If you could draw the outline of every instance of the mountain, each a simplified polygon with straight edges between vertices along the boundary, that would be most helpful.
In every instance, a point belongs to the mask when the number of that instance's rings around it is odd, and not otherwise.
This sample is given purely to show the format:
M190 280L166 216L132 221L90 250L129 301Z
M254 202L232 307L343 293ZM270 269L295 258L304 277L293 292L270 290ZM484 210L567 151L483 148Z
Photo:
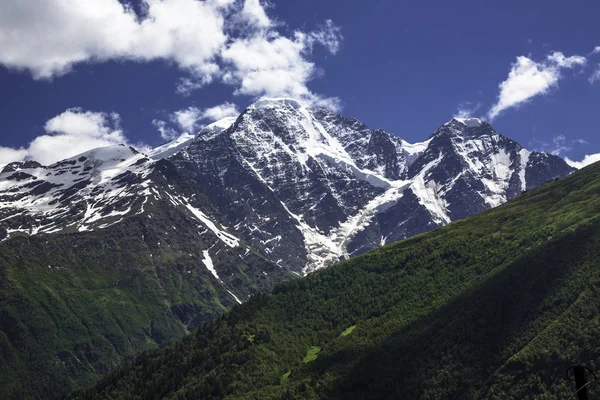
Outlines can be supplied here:
M389 245L277 287L272 294L256 296L217 319L209 322L188 338L154 353L141 356L133 363L109 375L96 387L74 394L72 398L182 399L211 398L238 399L277 399L281 398L334 399L390 398L407 399L522 399L571 398L576 385L565 377L566 368L578 362L598 371L600 328L600 270L596 267L600 251L600 163L565 178L530 191L504 205L430 233ZM590 385L591 396L600 395L600 386Z
M276 285L392 242L423 233L496 206L551 179L567 176L574 171L560 158L523 149L519 144L496 133L490 125L477 119L451 119L422 143L411 144L382 130L372 130L358 120L321 109L308 109L292 99L269 99L252 104L239 117L218 121L194 135L185 135L155 149L140 151L125 145L95 149L46 167L34 161L7 164L0 171L0 398L56 397L71 389L86 386L140 352L165 346L252 296L270 292Z
M128 146L98 149L44 168L33 161L6 165L0 175L0 238L24 234L78 232L105 228L121 221L128 216L143 214L145 205L165 201L176 207L184 206L194 218L191 202L196 196L207 208L199 209L226 232L244 240L273 262L297 274L304 274L383 245L422 233L499 205L551 179L566 176L575 170L558 157L525 149L517 143L496 133L490 125L480 120L455 118L445 124L423 143L411 144L382 130L372 130L356 119L340 116L324 109L310 109L291 99L266 99L249 106L238 118L228 118L206 127L195 137L184 135L172 142L143 154ZM178 185L161 182L161 168L170 168Z
M203 134L183 152L170 159L184 175L200 188L239 235L269 254L271 259L297 272L307 273L382 245L425 232L496 206L550 179L566 176L575 171L560 158L542 153L528 151L512 140L497 134L489 124L476 119L453 119L444 125L423 143L411 144L381 130L373 130L353 118L343 117L323 109L308 109L290 99L262 100L246 109L231 127L217 134Z
M5 222L4 240L0 245L0 398L59 398L70 390L92 384L101 376L140 352L157 348L184 336L206 321L217 316L256 293L269 292L276 284L294 277L289 271L276 265L221 225L215 211L204 197L182 180L171 163L162 160L154 161L126 145L94 150L47 167L31 162L7 165L1 174L3 187L1 214Z

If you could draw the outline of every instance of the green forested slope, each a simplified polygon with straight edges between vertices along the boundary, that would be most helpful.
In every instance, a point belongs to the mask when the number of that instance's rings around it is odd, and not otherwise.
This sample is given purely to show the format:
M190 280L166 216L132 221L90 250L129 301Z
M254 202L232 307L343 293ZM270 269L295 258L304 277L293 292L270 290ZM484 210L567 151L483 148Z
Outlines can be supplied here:
M225 311L236 303L225 287L217 281L204 265L202 250L208 246L198 234L198 223L171 207L156 207L143 214L106 229L88 233L40 235L27 238L15 238L0 244L0 399L50 399L60 397L75 389L93 384L102 376L139 352L154 349L185 336L186 331ZM238 253L224 251L213 259L227 286L241 298L254 293L271 290L276 283L289 279L290 275L258 255L250 252L242 261L238 254L246 254L246 248L239 247Z
M162 350L138 357L135 363L113 373L94 388L73 395L82 398L121 399L187 399L210 398L247 399L292 398L386 398L477 399L570 398L574 388L564 377L565 368L574 363L583 363L594 369L600 368L600 165L593 165L565 179L542 186L501 207L424 235L391 245L297 280L278 286L271 295L259 295L220 318L203 325L195 334Z

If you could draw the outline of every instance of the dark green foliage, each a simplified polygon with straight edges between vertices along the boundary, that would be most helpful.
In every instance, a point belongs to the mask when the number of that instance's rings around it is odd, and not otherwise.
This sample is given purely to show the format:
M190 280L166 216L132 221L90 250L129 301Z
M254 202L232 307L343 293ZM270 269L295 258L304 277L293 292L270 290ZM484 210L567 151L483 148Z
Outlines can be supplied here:
M478 399L569 398L575 387L563 377L568 365L579 362L600 370L600 267L600 165L595 165L560 181L547 184L499 208L418 237L391 245L303 278L280 285L269 295L258 295L223 316L200 327L196 333L157 352L145 355L121 370L111 373L96 387L72 395L76 398L123 399L201 399L205 398L258 399L334 398L345 399L379 398Z
M60 397L74 389L92 385L103 375L141 352L152 350L185 336L187 331L220 314L237 303L202 263L203 238L198 234L198 223L169 207L157 208L151 213L132 218L108 229L80 234L48 235L12 239L0 245L0 399L51 398ZM228 287L240 297L269 290L277 283L290 278L280 268L251 253L242 260L237 253L221 251L222 255L213 257ZM244 255L247 249L240 247L238 252Z

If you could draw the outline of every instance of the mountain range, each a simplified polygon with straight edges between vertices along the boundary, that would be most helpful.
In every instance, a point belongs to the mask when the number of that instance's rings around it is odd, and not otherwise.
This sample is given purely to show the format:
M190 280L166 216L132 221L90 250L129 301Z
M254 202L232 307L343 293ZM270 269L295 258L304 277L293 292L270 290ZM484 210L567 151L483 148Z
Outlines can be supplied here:
M527 150L517 143L495 132L491 125L478 119L453 118L421 143L411 144L392 134L371 129L356 119L342 116L323 109L310 109L291 99L267 99L251 105L237 118L228 118L206 127L195 137L187 135L158 148L143 152L127 146L96 149L50 166L43 166L33 161L9 164L3 168L0 177L0 236L4 239L18 235L83 232L101 229L122 222L131 215L145 215L152 219L151 207L173 207L197 220L207 234L226 248L235 249L243 241L274 263L296 274L305 274L383 245L422 233L497 206L551 179L567 176L575 170L557 156Z
M307 108L291 99L264 99L250 106L238 116L211 124L195 135L185 135L156 149L138 149L125 145L95 149L46 167L32 160L8 164L0 171L0 391L0 397L53 397L94 383L100 376L143 351L155 349L179 338L254 295L271 292L276 285L364 253L384 245L427 232L500 205L548 181L570 175L575 171L557 156L528 150L497 132L487 123L478 119L452 118L423 142L410 144L397 136L321 108Z

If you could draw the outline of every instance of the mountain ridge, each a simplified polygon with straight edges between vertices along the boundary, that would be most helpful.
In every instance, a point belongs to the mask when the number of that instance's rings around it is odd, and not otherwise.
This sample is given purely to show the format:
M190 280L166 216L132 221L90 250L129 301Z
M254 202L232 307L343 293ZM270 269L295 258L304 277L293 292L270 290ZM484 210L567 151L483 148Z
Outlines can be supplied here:
M306 273L390 242L400 240L499 205L527 190L556 177L564 177L576 170L557 157L527 150L515 142L495 132L491 125L481 120L454 118L444 124L424 142L412 144L382 130L372 129L352 117L342 116L322 108L308 109L292 98L260 100L248 107L236 118L227 118L202 129L197 135L186 135L146 153L137 152L119 160L123 164L105 173L106 179L97 183L85 154L45 167L30 162L9 164L0 172L0 204L5 211L0 217L5 239L12 235L82 230L91 219L91 228L101 228L120 221L118 217L144 211L138 204L156 201L160 191L178 197L167 187L156 186L150 177L158 162L172 162L199 195L206 196L218 215L218 223L238 234L264 254L269 253L273 262L285 266L295 273ZM251 197L264 197L264 204L242 207L235 204L251 201ZM76 174L70 188L59 175ZM270 212L276 214L285 228L274 227ZM59 202L54 215L47 211L51 202ZM72 202L77 202L80 212L73 211ZM230 167L237 176L227 175ZM11 185L15 180L22 185ZM52 201L42 201L53 196Z

